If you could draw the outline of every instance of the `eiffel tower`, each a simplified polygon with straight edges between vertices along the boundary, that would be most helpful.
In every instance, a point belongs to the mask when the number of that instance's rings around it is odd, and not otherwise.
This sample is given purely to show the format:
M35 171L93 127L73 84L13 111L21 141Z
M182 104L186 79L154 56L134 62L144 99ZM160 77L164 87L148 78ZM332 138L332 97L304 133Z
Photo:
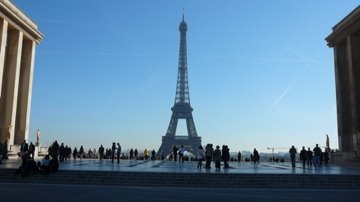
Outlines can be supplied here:
M192 114L193 109L190 105L190 100L188 82L187 59L187 49L186 40L187 24L184 19L184 14L182 20L179 27L180 35L180 45L179 54L178 73L176 91L175 102L173 107L171 108L172 112L170 123L167 130L166 135L162 137L162 143L157 153L158 157L164 156L165 157L172 153L172 149L175 144L179 148L182 144L186 151L191 153L197 157L198 155L198 149L201 144L201 137L198 136L196 130ZM176 136L176 131L179 118L180 119L185 119L186 121L188 136Z

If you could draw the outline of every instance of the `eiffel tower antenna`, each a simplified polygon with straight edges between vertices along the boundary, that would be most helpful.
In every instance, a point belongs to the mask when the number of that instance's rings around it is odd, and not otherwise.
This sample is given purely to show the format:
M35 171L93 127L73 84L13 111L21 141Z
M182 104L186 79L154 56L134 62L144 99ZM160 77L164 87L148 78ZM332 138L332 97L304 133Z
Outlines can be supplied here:
M186 33L188 29L187 24L184 19L184 15L179 27L180 35L179 62L178 63L178 72L176 90L174 105L171 109L172 110L172 114L168 128L166 134L162 138L162 143L157 153L157 157L166 157L171 153L174 146L180 147L180 144L184 146L185 150L191 153L197 157L198 155L198 149L201 144L201 137L198 136L196 130L192 114L193 109L190 104L189 88L188 81L187 53ZM176 136L176 131L179 118L180 119L185 119L186 121L188 136Z

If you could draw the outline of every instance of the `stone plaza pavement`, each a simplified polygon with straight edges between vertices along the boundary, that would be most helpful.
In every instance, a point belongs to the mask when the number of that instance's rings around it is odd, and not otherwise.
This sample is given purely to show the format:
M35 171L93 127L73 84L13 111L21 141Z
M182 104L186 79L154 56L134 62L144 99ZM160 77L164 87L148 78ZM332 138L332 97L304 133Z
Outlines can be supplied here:
M69 160L60 164L59 170L78 171L126 172L140 172L173 173L205 173L250 174L309 174L332 175L360 175L360 164L347 164L323 166L319 168L312 167L303 169L301 164L297 163L296 168L292 170L290 162L281 163L277 162L260 162L260 164L255 165L250 162L229 162L230 168L226 170L222 168L220 171L216 171L214 167L214 163L211 164L212 168L208 170L204 168L204 164L202 169L197 169L197 161L185 161L184 163L164 160L165 161L155 160L157 161L131 160L121 160L119 164L115 161L113 164L109 158L101 161L97 159L89 159L77 160L73 160ZM0 164L0 169L15 169L19 167L21 162L19 159L10 159Z
M230 168L226 170L215 171L213 162L211 169L197 169L197 162L193 161L185 161L184 163L169 161L121 160L119 164L113 163L109 160L93 160L89 159L77 160L71 160L60 164L59 172L47 174L34 174L24 177L15 174L15 170L19 167L21 162L18 158L17 160L9 160L0 165L0 181L6 183L35 183L87 185L101 185L163 187L222 187L245 188L273 188L328 189L349 189L360 190L360 168L359 164L349 164L324 166L319 168L312 167L303 169L299 162L294 170L289 162L284 163L262 162L256 165L249 162L230 162Z

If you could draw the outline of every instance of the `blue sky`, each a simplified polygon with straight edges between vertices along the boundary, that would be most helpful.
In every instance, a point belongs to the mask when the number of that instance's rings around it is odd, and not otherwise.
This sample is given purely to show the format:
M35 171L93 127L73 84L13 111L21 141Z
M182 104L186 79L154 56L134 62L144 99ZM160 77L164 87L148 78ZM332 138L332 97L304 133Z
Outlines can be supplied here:
M158 149L168 126L175 97L179 44L179 24L185 7L185 19L188 24L187 40L190 96L196 128L204 144L211 142L216 145L228 144L231 151L256 149L266 152L268 147L313 146L317 143L325 146L325 135L329 133L331 148L338 148L333 50L327 47L325 39L331 32L331 28L358 5L356 0L280 1L243 1L237 0L221 1L189 0L175 1L159 0L155 1L135 0L76 0L49 1L39 0L14 0L17 6L34 20L45 37L43 41L37 48L35 66L29 140L34 141L37 127L41 130L41 143L46 146L56 139L73 147L82 144L87 148L97 148L101 144L109 148L112 142L120 142L124 149L131 148ZM176 135L185 135L185 121L181 121Z

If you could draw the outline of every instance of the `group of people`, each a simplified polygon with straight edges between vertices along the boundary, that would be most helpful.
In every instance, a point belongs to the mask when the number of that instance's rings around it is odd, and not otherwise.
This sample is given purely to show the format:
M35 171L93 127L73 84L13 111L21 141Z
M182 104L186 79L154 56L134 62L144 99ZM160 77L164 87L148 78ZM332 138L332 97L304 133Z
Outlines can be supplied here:
M314 167L318 167L322 166L323 161L326 167L327 166L329 162L329 148L326 148L324 152L322 152L322 151L318 144L316 144L312 151L309 146L308 150L306 150L304 146L303 146L299 156L300 156L300 160L302 163L303 170L304 168L305 170L305 166L312 167L310 166L314 165ZM293 145L289 150L290 157L292 165L292 168L295 168L296 157L297 151L296 149Z
M229 168L229 164L228 163L230 159L230 150L227 145L223 145L221 151L219 145L216 146L216 149L213 148L213 144L208 143L205 147L205 151L201 145L199 147L199 161L197 167L197 168L201 169L202 167L202 161L205 160L205 169L211 169L211 165L212 159L215 163L215 169L220 171L221 167L221 161L225 162L224 163L224 169L228 169Z

